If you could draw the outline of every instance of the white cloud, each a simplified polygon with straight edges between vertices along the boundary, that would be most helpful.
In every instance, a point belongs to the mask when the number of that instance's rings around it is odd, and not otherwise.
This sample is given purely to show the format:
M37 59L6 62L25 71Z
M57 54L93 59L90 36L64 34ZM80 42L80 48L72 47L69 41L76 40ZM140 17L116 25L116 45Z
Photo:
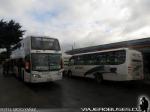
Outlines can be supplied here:
M149 13L149 7L150 3L149 0L131 0L133 1L127 0L73 0L75 1L69 0L23 0L0 0L0 19L8 19L6 20L14 19L22 25L23 29L27 30L26 35L47 35L58 38L62 42L64 49L70 49L75 41L75 47L82 47L100 44L105 44L107 43L138 38L141 38L150 36L149 29L150 22L149 21L150 18Z

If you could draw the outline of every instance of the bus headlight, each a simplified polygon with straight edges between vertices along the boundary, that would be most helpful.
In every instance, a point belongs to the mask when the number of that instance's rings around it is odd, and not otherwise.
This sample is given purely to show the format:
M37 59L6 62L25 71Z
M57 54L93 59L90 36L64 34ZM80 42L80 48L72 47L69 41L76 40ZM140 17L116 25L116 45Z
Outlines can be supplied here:
M38 74L33 74L33 77L37 78L41 78L42 77Z

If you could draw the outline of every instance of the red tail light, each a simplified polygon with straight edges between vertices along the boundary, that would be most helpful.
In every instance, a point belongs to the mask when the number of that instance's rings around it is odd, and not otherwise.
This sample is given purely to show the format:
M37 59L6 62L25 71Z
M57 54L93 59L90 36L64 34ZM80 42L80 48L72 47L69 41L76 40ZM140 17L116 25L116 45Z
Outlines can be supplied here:
M130 66L128 66L128 73L131 73L133 68Z
M27 61L25 63L25 70L28 72L30 72L30 63L31 62Z
M25 62L25 69L28 70L29 68L29 62Z
M132 70L132 67L130 66L128 66L128 70Z

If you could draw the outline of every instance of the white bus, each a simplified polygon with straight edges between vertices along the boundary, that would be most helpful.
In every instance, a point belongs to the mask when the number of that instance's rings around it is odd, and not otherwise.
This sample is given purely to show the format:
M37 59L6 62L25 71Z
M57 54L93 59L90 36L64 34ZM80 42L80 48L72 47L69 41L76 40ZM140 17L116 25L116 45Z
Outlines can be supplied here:
M99 82L103 81L104 80L118 81L137 80L141 80L144 78L143 73L143 63L142 54L139 52L138 51L127 48L121 48L117 49L107 50L92 52L77 54L71 57L70 61L69 72L69 76L73 75L74 76L87 77L94 78Z
M34 83L45 82L53 81L62 79L63 64L62 59L62 54L59 42L58 40L54 38L44 37L37 37L32 36L25 38L12 48L12 53L10 57L11 65L11 70L16 76L17 77L22 79L23 81L28 82Z

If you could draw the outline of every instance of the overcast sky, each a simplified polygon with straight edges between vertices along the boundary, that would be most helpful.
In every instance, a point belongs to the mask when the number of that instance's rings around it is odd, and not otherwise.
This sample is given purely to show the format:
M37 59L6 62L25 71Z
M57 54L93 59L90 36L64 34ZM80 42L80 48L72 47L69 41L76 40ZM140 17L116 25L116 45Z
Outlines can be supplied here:
M48 36L55 37L59 39L62 45L64 50L73 48L70 46L74 45L76 48L90 46L115 42L126 40L129 40L141 38L150 37L150 13L149 15L150 7L150 0L0 0L0 19L8 20L13 19L18 22L22 25L24 30L26 30L25 36L30 35L43 35Z

